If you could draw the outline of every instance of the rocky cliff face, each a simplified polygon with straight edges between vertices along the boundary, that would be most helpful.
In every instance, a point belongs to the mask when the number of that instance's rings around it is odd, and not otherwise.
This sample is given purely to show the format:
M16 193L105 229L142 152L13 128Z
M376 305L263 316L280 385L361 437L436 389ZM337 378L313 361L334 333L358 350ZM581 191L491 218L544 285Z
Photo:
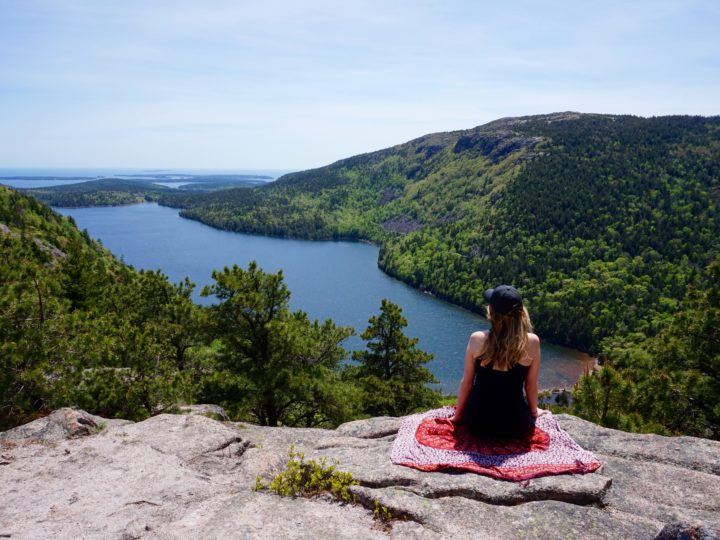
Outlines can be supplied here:
M326 538L564 538L656 538L718 538L720 525L720 443L703 439L630 434L603 428L571 416L559 415L560 424L583 446L601 456L606 465L593 475L547 477L521 483L504 482L472 474L425 473L391 464L388 453L401 419L377 418L347 423L334 430L260 427L248 424L217 421L206 416L222 417L222 410L201 407L183 415L160 415L138 423L102 419L77 410L62 409L45 418L0 434L0 538ZM341 504L328 498L285 498L252 489L257 475L269 479L283 468L291 444L311 458L335 458L361 482L353 489L361 504ZM393 521L390 530L373 519L375 500L406 519Z

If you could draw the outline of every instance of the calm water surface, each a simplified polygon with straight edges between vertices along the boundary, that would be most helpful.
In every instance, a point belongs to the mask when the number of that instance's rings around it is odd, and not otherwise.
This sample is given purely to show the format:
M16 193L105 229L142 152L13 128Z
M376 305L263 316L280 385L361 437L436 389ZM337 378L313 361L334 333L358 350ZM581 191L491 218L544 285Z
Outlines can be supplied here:
M162 270L175 282L187 276L197 284L196 293L206 284L212 283L211 271L235 264L246 267L249 261L256 260L265 271L275 272L281 269L292 293L291 308L304 310L314 319L332 318L337 324L351 326L360 333L366 328L369 317L378 313L381 299L386 298L401 306L408 321L407 335L420 338L419 347L436 355L429 367L440 381L440 389L455 394L462 375L464 351L470 332L487 328L487 322L479 315L422 293L382 273L377 267L378 247L361 243L288 240L223 231L180 217L177 210L146 203L132 206L72 209L56 208L59 213L72 216L80 228L85 228L116 255L137 268ZM572 386L591 361L587 355L571 349L545 344L542 348L543 359L538 383L542 389ZM362 348L362 341L356 336L345 343L348 349ZM196 301L209 302L196 294Z
M174 181L170 182L153 182L153 184L157 185L171 188L176 189L182 187L180 186L189 185L193 183L194 182L186 181L185 182L179 181Z

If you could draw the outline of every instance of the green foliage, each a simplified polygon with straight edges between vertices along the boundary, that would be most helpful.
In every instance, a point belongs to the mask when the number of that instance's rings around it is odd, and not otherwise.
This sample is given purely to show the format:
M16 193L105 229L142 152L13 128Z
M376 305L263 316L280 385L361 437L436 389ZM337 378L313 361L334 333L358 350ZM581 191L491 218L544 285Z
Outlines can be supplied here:
M50 409L66 405L77 405L104 416L140 419L179 400L192 399L194 373L190 366L190 351L204 340L200 329L200 308L191 302L192 284L186 281L173 286L161 272L136 272L124 266L84 233L80 233L70 219L59 216L34 200L8 189L0 188L0 222L4 227L0 235L3 255L0 264L0 428L22 423Z
M448 394L446 395L442 395L437 405L438 407L451 406L455 405L457 402L457 396L455 395Z
M244 394L252 415L261 425L334 425L353 416L353 388L339 379L337 373L339 362L346 354L340 343L354 332L351 328L335 326L330 319L322 323L310 320L303 311L290 312L288 307L290 295L281 273L266 274L252 261L247 270L234 266L212 274L217 283L202 290L204 296L214 295L220 302L210 308L211 327L221 344L218 359L220 368L228 373L232 385L227 391Z
M20 195L9 189L0 187L0 246L3 256L0 260L0 428L33 418L36 413L46 408L57 379L59 368L73 347L67 331L78 319L71 314L72 297L65 297L61 280L63 259L70 259L65 254L80 249L86 257L95 258L103 256L101 250L75 228L71 221L56 215L48 208L34 200Z
M439 403L441 396L438 392L427 387L427 383L437 383L436 379L424 365L434 357L416 347L419 339L407 337L402 331L407 325L407 320L403 317L401 308L387 299L381 301L380 315L369 318L369 325L361 336L367 343L367 350L353 352L353 358L359 365L346 367L344 376L348 380L355 380L363 389L362 409L366 414L395 416L404 415L417 410L431 408Z
M84 319L79 329L84 335L77 348L77 354L66 356L62 400L104 415L138 419L147 417L162 408L192 397L193 370L189 369L189 349L202 343L203 337L199 330L201 316L200 309L189 299L194 285L186 281L173 286L161 272L144 271L137 273L127 273L127 280L113 284L106 289L106 296L93 304L92 318Z
M252 491L258 492L267 489L267 485L263 482L262 478L259 474L257 477L256 475L256 481Z
M635 431L648 431L667 434L685 434L720 439L720 257L707 267L702 290L691 288L678 311L664 330L655 337L633 335L605 342L606 360L602 369L591 376L582 378L574 392L573 412L599 424Z
M382 522L383 523L387 523L393 520L394 518L393 514L386 506L382 505L376 500L374 503L374 507L373 512L374 518Z
M193 284L186 279L174 285L159 271L136 271L124 265L75 227L71 219L59 216L35 200L0 187L0 245L4 256L0 261L0 429L22 423L59 406L74 405L103 416L138 420L174 407L176 403L217 402L235 419L253 419L265 425L334 426L356 417L362 412L363 389L343 375L339 363L347 356L341 343L355 331L327 321L311 321L305 312L288 310L290 294L281 274L266 274L253 262L246 271L236 266L213 274L216 283L202 291L219 301L208 309L192 303ZM392 362L395 378L379 390L392 401L391 392L403 393L397 400L404 411L410 401L416 405L428 402L423 381L433 380L425 368L411 369L406 355L416 355L422 364L429 356L415 349L415 342L399 334L398 353Z
M284 469L266 486L258 476L256 480L255 491L267 489L281 496L292 497L302 496L311 497L327 492L337 499L346 503L355 502L355 496L349 491L349 487L358 484L351 474L337 469L338 461L334 460L329 466L324 457L318 461L311 459L306 461L304 454L295 451L295 446L291 446L288 453L288 461Z
M349 491L349 487L360 484L353 477L351 473L337 469L339 462L335 459L330 466L324 457L318 461L311 459L306 461L303 453L295 451L295 446L291 446L288 453L288 461L284 469L267 485L259 475L252 490L257 492L268 490L280 496L291 497L312 497L327 493L343 503L357 503L357 497ZM388 508L376 500L373 509L373 517L386 526L394 519L404 519L405 515L396 515Z
M171 189L147 182L132 180L108 178L85 182L25 190L30 194L50 205L64 207L115 206L139 203L157 196L161 193Z
M556 396L555 403L558 407L568 407L570 403L570 394L566 389L562 389L558 395Z
M643 426L643 419L637 413L627 413L636 396L634 385L610 365L605 365L596 375L583 377L576 387L574 395L573 409L574 413L598 424L627 431L640 431Z

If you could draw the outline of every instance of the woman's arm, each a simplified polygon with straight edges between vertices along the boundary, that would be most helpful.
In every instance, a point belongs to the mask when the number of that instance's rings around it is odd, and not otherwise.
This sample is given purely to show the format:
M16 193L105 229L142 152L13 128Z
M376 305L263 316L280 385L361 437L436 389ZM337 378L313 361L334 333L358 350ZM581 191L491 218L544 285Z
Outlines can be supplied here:
M537 398L538 392L537 385L538 375L540 367L540 339L534 334L529 334L527 346L528 355L532 361L525 382L525 392L528 405L532 416L536 417L538 415Z
M476 332L471 335L466 349L464 363L464 374L459 387L455 414L451 420L454 423L459 423L462 419L467 402L472 386L475 373L475 360L484 349L485 345L486 335L484 332Z

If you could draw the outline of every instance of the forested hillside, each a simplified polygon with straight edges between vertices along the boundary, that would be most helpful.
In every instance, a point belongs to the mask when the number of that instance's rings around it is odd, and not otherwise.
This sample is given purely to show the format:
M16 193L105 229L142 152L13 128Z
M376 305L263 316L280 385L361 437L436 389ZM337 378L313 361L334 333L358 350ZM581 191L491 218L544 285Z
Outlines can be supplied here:
M85 233L77 230L72 219L60 216L34 199L0 186L0 422L0 427L17 424L59 405L74 404L114 416L144 417L150 414L159 403L171 403L185 392L191 380L183 371L190 363L188 350L199 342L197 328L199 313L190 299L191 284L172 285L160 272L137 272L121 263Z
M346 159L322 168L287 175L271 184L250 190L237 190L201 196L184 206L183 215L223 229L294 237L368 239L381 244L379 264L385 271L417 287L479 311L483 289L502 283L514 283L526 296L539 334L560 343L598 353L604 338L636 332L653 334L668 321L686 290L719 251L720 223L720 118L673 116L656 118L560 113L540 116L502 119L471 130L429 135L395 147Z
M149 182L125 179L106 178L91 181L43 188L30 189L25 191L49 205L63 207L112 206L139 203L164 191L170 191L170 188L154 185Z
M179 403L209 402L222 404L233 417L270 425L332 426L371 413L400 415L435 405L440 395L423 384L433 378L423 364L431 359L401 332L406 323L398 306L383 302L381 311L391 313L374 322L365 334L380 354L357 358L357 367L340 364L348 356L341 343L356 330L337 326L330 320L313 322L303 311L289 311L290 293L281 274L266 274L252 262L247 270L235 266L212 273L215 283L202 292L215 297L215 304L205 308L191 302L192 283L186 280L173 285L160 271L137 271L120 262L67 218L58 215L36 200L0 185L0 411L0 430L22 423L58 407L73 405L106 417L140 419L172 408ZM387 361L399 366L390 373L376 373L369 364ZM380 400L372 394L378 387L393 389ZM393 343L385 343L377 336L393 335Z

